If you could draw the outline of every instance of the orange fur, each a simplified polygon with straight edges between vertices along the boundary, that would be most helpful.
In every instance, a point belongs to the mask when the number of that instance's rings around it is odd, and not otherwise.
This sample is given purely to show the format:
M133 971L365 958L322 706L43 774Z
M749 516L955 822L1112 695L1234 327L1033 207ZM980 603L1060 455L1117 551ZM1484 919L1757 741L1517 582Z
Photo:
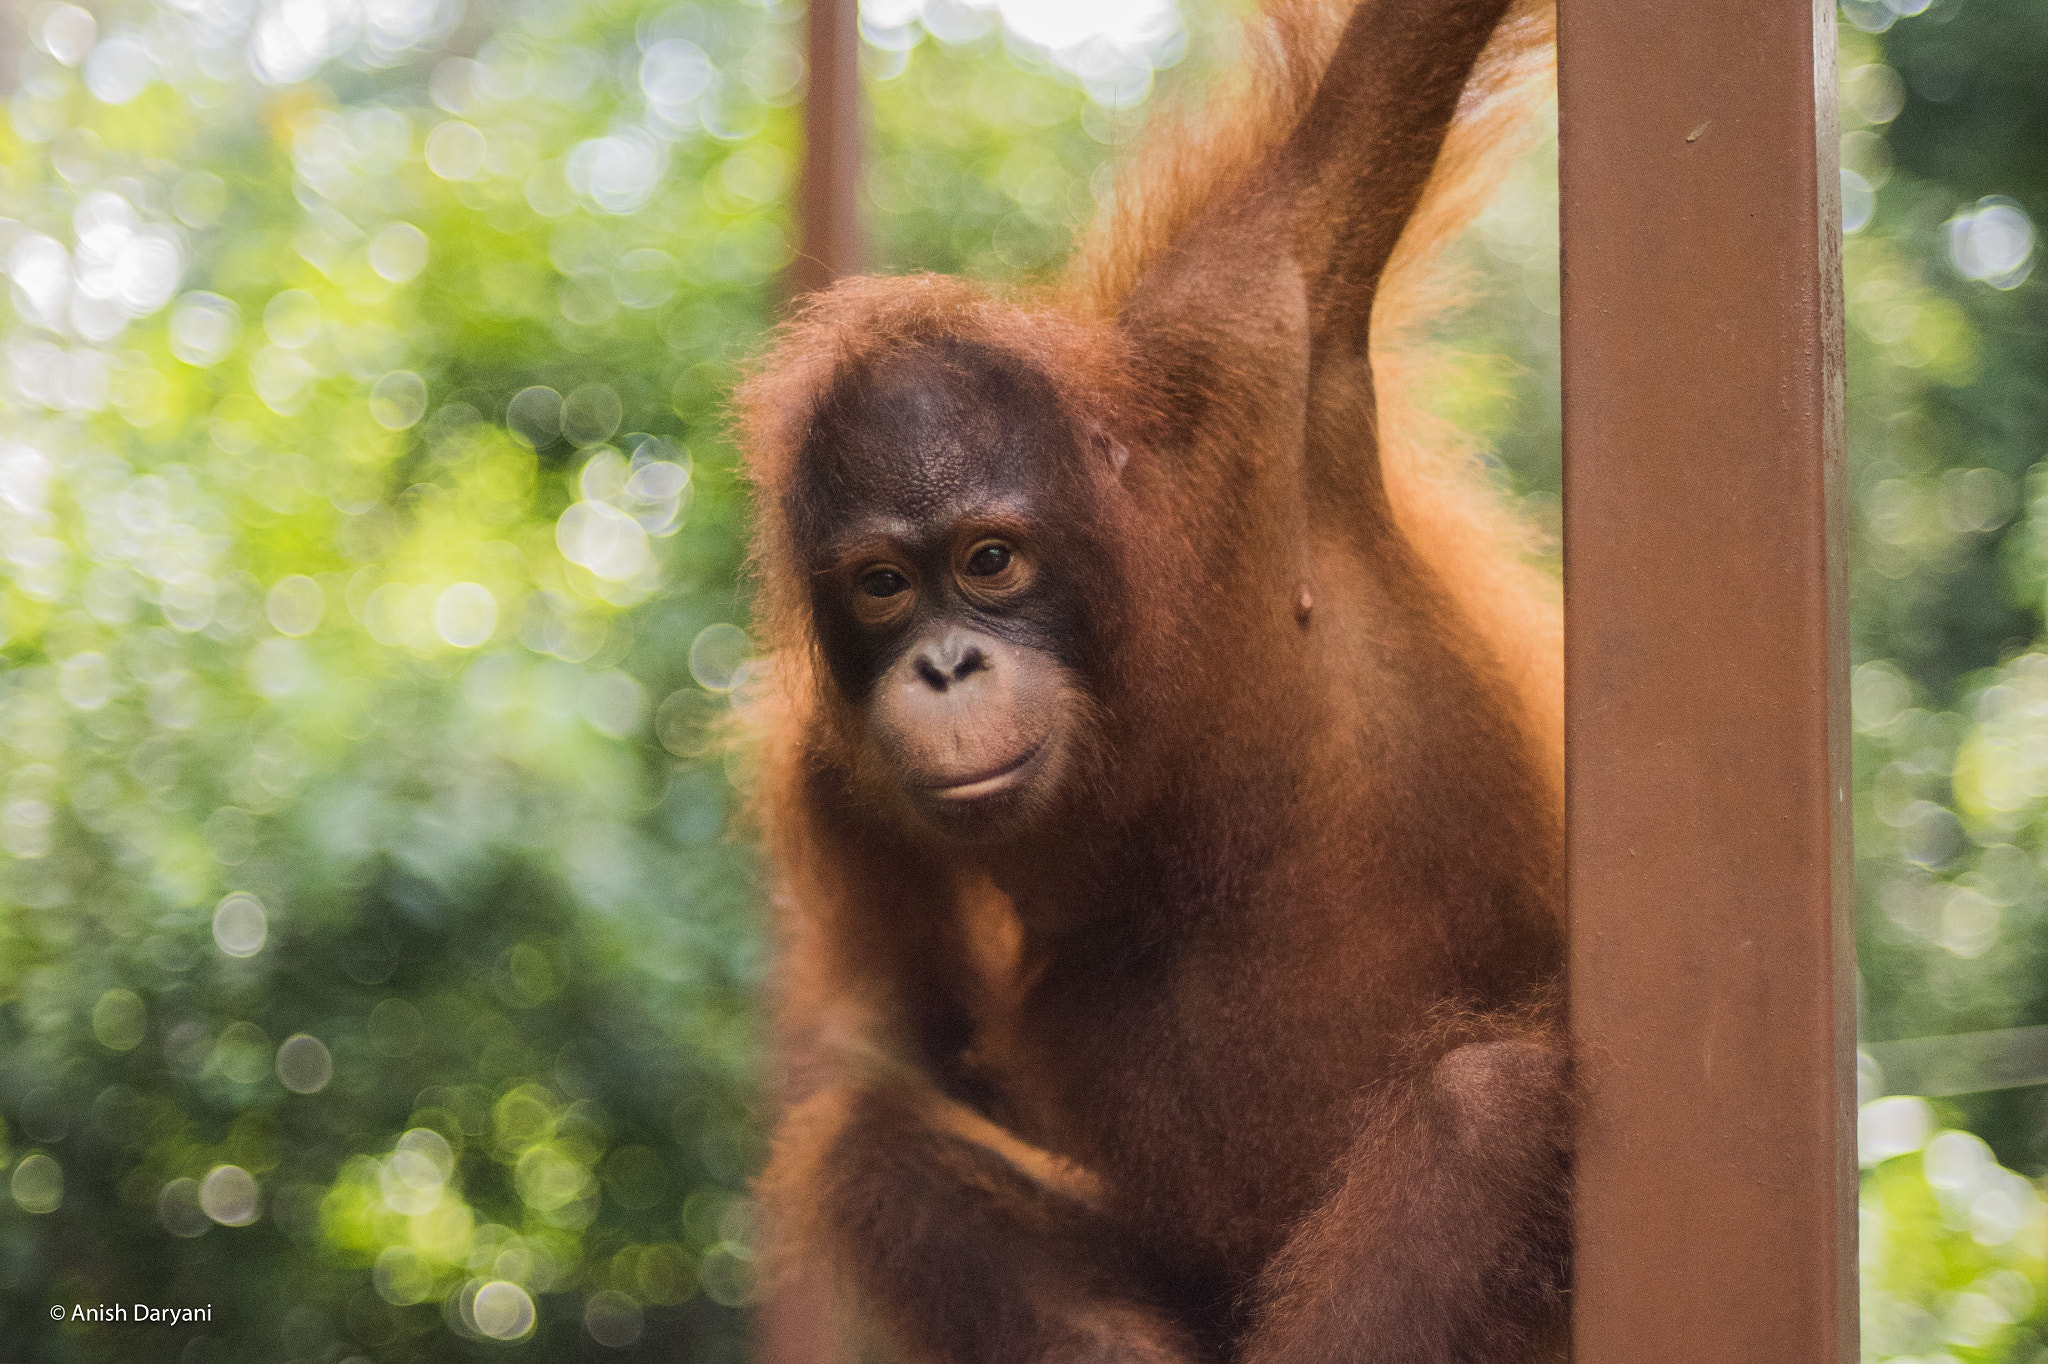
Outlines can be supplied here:
M1523 702L1526 723L1539 745L1561 806L1563 775L1562 615L1556 584L1521 553L1531 533L1503 504L1468 438L1427 412L1421 395L1440 372L1423 333L1457 301L1440 267L1441 255L1491 199L1535 131L1533 116L1553 89L1555 16L1551 0L1518 0L1478 60L1425 192L1381 278L1372 318L1372 365L1377 382L1381 469L1401 530L1491 646ZM1247 25L1245 66L1229 86L1193 111L1170 111L1154 121L1130 164L1120 169L1109 208L1091 227L1059 290L1060 303L1085 316L1113 318L1143 278L1209 201L1243 178L1304 114L1337 39L1344 10L1319 0L1284 0Z
M1465 441L1423 412L1431 360L1421 332L1446 297L1436 257L1478 209L1516 150L1548 75L1549 14L1527 0L1276 0L1247 29L1248 73L1197 116L1159 122L1060 284L1014 294L940 277L847 281L806 304L738 394L741 433L758 496L758 622L772 659L744 718L762 763L756 803L774 876L786 1121L762 1188L782 1261L833 1264L879 1330L911 1358L951 1361L1315 1364L1346 1359L1525 1361L1556 1316L1567 1224L1569 1088L1560 1035L1561 664L1555 596ZM955 375L969 352L1033 375L1036 408L981 411L958 439L1031 415L1068 443L1046 455L1047 504L1083 508L1086 626L1115 645L1074 677L1073 759L1013 827L965 843L919 821L820 627L822 571L800 529L824 498L851 496L833 441L892 451L887 435L842 437L837 397L884 374Z

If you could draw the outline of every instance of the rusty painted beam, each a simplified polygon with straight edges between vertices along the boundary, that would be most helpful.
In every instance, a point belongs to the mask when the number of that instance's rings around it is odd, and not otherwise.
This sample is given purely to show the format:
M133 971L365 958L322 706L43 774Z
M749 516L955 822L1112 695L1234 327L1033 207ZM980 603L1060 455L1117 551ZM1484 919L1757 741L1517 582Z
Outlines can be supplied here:
M799 189L799 253L789 270L788 285L793 298L865 269L865 242L860 219L858 196L862 158L859 87L858 0L811 0L807 20L807 82L804 114L806 151Z
M1852 964L1844 611L1841 287L1832 0L1742 0L1711 7L1624 0L1560 0L1560 77L1569 842L1574 1026L1589 1094L1582 1132L1575 1301L1575 1364L1843 1364L1856 1358Z

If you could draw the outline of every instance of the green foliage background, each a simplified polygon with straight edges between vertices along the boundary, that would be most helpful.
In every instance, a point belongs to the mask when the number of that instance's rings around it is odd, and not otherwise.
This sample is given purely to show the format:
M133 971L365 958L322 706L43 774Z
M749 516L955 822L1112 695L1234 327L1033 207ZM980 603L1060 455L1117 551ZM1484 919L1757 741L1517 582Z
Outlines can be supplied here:
M376 5L129 1L19 9L20 60L0 75L0 257L8 276L0 436L0 1180L0 1361L741 1357L752 1271L747 1180L760 1161L760 889L734 796L746 775L712 740L724 692L745 682L744 502L719 414L733 376L777 313L798 136L800 11L782 0L512 0ZM1849 0L1843 32L1853 473L1859 893L1866 1037L1876 1041L2048 1022L2048 653L2037 653L2048 573L2043 284L1959 271L1950 222L1996 195L2039 222L2048 210L2048 10L2033 0ZM868 207L877 266L1028 278L1057 265L1156 84L1191 90L1228 54L1226 0L1192 6L1142 49L1047 53L972 4L895 1L868 10ZM1876 1107L1864 1198L1866 1357L1927 1361L2048 1359L2039 1175L2048 1162L2041 1089ZM1554 141L1541 142L1458 250L1477 302L1442 328L1455 367L1441 409L1490 441L1500 484L1553 537L1558 515ZM51 1320L51 1306L211 1306L211 1319L181 1327Z

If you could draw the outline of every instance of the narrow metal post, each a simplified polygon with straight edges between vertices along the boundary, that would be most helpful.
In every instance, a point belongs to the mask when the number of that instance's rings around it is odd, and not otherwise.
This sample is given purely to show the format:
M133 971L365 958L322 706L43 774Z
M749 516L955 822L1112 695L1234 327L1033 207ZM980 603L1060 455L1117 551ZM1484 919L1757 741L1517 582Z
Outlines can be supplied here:
M807 22L807 84L804 114L806 151L800 187L800 251L789 272L790 295L795 298L864 268L864 241L858 207L862 143L860 126L858 0L810 0Z
M1560 47L1569 844L1574 1026L1588 1094L1580 1144L1575 1364L1842 1364L1857 1357L1854 1216L1853 1017L1842 517L1842 360L1833 0L1738 0L1719 6L1560 0Z

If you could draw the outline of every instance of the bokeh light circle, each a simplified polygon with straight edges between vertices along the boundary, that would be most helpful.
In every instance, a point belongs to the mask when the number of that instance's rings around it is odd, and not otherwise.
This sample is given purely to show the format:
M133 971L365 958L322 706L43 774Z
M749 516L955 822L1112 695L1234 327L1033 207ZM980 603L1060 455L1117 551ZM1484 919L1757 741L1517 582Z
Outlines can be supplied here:
M470 1306L470 1314L479 1332L493 1339L510 1341L520 1339L532 1332L535 1322L534 1304L525 1290L516 1284L503 1280L493 1280L479 1287Z
M372 417L385 429L394 431L407 429L414 425L424 416L428 399L427 386L418 374L401 370L385 374L372 386L369 401Z
M157 1214L160 1224L174 1236L189 1239L205 1234L214 1224L200 1206L200 1182L190 1178L178 1178L167 1182L160 1191L157 1200Z
M730 623L719 623L703 628L691 642L688 658L691 677L708 691L723 692L731 689L742 665L753 655L753 645L745 631Z
M84 77L87 88L94 97L105 104L119 106L132 102L153 82L156 72L155 62L147 48L135 38L122 34L117 34L95 46L84 65Z
M281 634L293 637L305 636L317 629L325 612L325 595L318 582L302 573L280 579L266 596L265 614L272 626Z
M473 126L465 122L451 120L440 124L428 134L424 147L425 158L430 169L441 178L454 181L463 181L475 178L483 168L487 148L483 134Z
M398 221L387 225L372 238L367 251L367 258L371 267L379 276L392 283L405 283L419 275L427 263L430 244L426 234L409 222Z
M333 1061L328 1047L316 1037L301 1033L288 1038L278 1049L275 1066L277 1076L286 1089L299 1094L314 1094L326 1088L333 1078Z
M590 1296L585 1306L584 1321L585 1329L599 1345L621 1350L638 1342L644 1330L644 1314L640 1304L626 1294L612 1290L600 1290Z
M244 1168L231 1164L223 1164L212 1169L199 1183L198 1194L200 1209L215 1223L228 1226L246 1226L257 1220L260 1214L260 1197L256 1179Z
M259 898L247 892L233 892L219 902L212 920L213 936L221 951L232 957L249 958L261 951L267 938L268 926L267 912Z
M560 436L562 428L562 398L557 391L547 386L537 385L523 389L513 396L507 405L506 423L513 436L528 446L538 449L550 444Z
M495 631L498 619L497 599L488 589L475 582L456 583L442 591L436 599L433 614L434 629L443 642L458 648L475 648L487 642Z
M1876 1099L1862 1106L1858 1115L1858 1161L1865 1167L1874 1166L1894 1157L1924 1149L1936 1129L1935 1115L1926 1100L1913 1096L1894 1096Z
M92 1027L95 1038L110 1051L123 1052L132 1050L142 1041L146 1031L147 1015L143 1000L132 991L116 988L104 992L92 1011Z
M372 1282L377 1294L387 1302L397 1306L407 1306L425 1301L434 1294L434 1276L432 1270L410 1246L394 1245L381 1250L372 1268Z
M97 22L89 11L73 4L60 3L51 6L44 14L39 37L42 48L65 66L77 66L91 50L97 34Z
M562 434L579 448L604 442L617 430L622 418L622 404L616 391L604 383L590 383L573 390L563 401L561 417Z
M10 1191L16 1203L25 1212L41 1215L53 1212L62 1204L64 1193L63 1169L53 1157L40 1152L34 1152L24 1157L15 1167L10 1178Z
M558 521L556 539L563 556L603 579L622 582L642 574L652 566L652 556L646 532L631 515L605 502L579 501L564 511Z
M1950 220L1946 226L1951 264L1965 278L1980 280L2001 291L2015 288L2030 275L2036 235L2030 218L2020 203L2001 196L1990 196Z
M185 294L175 306L171 314L168 337L170 350L180 361L202 368L216 364L232 351L240 333L239 308L230 299L204 291Z

